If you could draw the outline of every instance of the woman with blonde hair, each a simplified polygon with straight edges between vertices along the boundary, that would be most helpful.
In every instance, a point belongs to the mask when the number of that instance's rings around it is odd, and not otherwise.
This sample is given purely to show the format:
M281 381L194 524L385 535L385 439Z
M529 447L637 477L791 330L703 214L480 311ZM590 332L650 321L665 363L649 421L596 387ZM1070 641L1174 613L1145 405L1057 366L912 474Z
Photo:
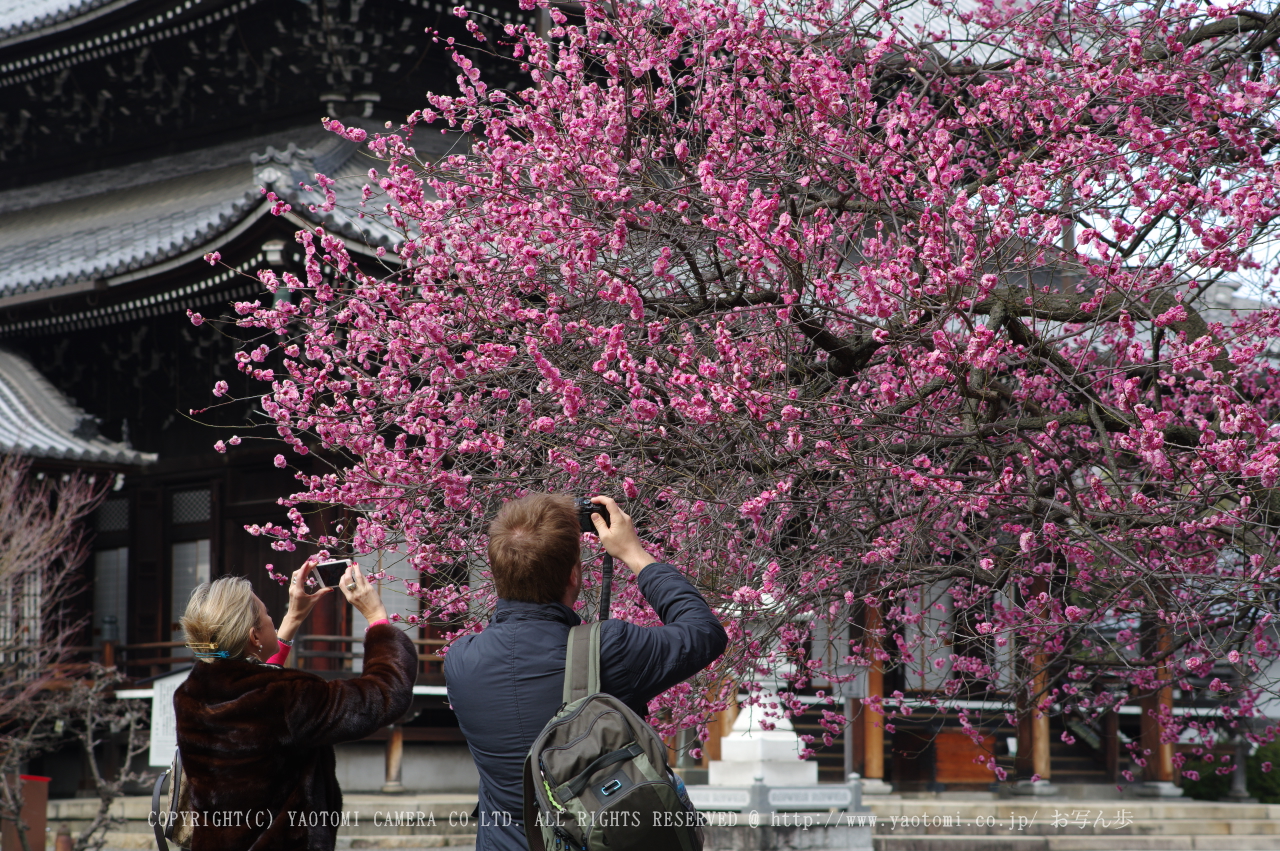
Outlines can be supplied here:
M312 673L278 666L287 657L292 638L319 599L333 589L307 594L304 587L313 563L309 562L291 576L288 611L277 630L266 608L244 577L225 577L196 588L181 623L198 663L174 695L178 744L190 792L190 812L179 815L194 825L191 851L328 851L334 848L343 799L335 775L334 743L360 739L401 717L409 709L418 658L412 642L390 622L376 590L353 562L338 583L338 590L370 622L364 641L364 668L360 677L327 681Z

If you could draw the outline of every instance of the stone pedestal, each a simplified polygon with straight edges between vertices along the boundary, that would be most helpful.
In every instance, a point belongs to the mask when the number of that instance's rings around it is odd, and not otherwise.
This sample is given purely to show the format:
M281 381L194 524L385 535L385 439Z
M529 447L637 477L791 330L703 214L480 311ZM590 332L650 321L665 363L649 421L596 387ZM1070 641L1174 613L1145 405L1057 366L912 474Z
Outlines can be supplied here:
M861 780L861 793L863 797L868 796L887 795L892 793L893 789L893 785L879 778L865 778Z
M1249 794L1247 787L1247 767L1250 754L1250 745L1247 739L1242 733L1236 736L1235 769L1232 773L1232 789L1225 795L1225 800L1235 803L1257 803L1257 799Z
M799 761L800 741L788 719L777 719L775 729L766 731L760 726L758 718L763 714L758 707L751 707L738 714L730 734L721 739L721 759L709 762L708 785L713 786L750 786L760 781L766 786L803 786L818 783L818 767L816 761Z
M1135 783L1128 788L1133 795L1140 797L1147 797L1170 798L1183 796L1183 790L1172 782L1162 781Z
M1028 781L1024 780L1016 783L1012 788L1012 794L1020 796L1032 796L1036 797L1057 795L1059 791L1058 788L1048 781L1044 780Z

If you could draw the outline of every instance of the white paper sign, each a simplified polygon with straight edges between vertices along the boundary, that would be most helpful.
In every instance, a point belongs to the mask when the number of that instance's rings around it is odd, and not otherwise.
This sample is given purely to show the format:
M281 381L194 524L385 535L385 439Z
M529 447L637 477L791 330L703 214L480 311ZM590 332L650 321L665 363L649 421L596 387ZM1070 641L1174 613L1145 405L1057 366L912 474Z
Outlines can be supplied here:
M176 720L173 704L174 691L187 679L190 669L153 681L149 765L154 766L170 766L177 746L176 735Z

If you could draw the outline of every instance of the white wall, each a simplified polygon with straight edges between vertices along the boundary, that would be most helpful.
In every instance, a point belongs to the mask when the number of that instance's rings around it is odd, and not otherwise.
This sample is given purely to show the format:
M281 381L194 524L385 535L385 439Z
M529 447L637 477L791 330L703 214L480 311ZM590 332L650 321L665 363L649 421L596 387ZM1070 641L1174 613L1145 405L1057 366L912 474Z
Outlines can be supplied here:
M479 777L466 744L416 743L405 743L402 767L402 783L409 792L430 793L476 793ZM385 782L385 743L357 742L336 745L336 777L344 792L359 793L377 793Z

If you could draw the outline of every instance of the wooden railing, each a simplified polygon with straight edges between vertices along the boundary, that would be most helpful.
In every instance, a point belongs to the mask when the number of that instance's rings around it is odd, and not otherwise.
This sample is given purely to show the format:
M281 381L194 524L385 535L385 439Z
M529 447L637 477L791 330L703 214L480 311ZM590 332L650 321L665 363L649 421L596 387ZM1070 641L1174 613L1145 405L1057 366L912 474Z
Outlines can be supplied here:
M107 667L119 666L132 676L153 676L163 673L168 666L189 664L194 660L190 654L176 654L171 651L185 647L185 642L178 641L123 644L107 641L98 647L80 646L70 648L78 660L66 664L69 675L72 670L87 672L90 662L97 662ZM286 666L304 669L315 668L307 660L329 659L338 661L336 670L352 670L354 660L362 658L362 654L351 649L351 645L363 643L364 636L316 635L298 635ZM442 657L432 652L418 652L418 659L424 673L430 673L432 663L441 663ZM410 638L420 651L440 647L447 643L442 639L426 638ZM345 645L345 650L311 649L316 644Z
M303 660L312 659L331 659L342 660L341 669L350 670L352 661L362 658L362 654L351 649L343 650L324 650L308 649L307 645L311 643L324 643L348 645L364 643L364 636L314 635L297 635L294 640L294 648L287 663L290 667L308 668ZM432 648L444 646L447 642L442 639L432 639L410 638L418 648ZM418 661L424 665L441 662L442 657L434 653L426 653L418 652Z
M188 654L176 655L171 651L185 647L185 643L180 641L121 644L111 641L105 641L99 647L77 646L69 648L75 660L70 665L87 671L89 664L94 661L107 667L120 667L133 677L161 675L168 666L191 663L192 657Z

